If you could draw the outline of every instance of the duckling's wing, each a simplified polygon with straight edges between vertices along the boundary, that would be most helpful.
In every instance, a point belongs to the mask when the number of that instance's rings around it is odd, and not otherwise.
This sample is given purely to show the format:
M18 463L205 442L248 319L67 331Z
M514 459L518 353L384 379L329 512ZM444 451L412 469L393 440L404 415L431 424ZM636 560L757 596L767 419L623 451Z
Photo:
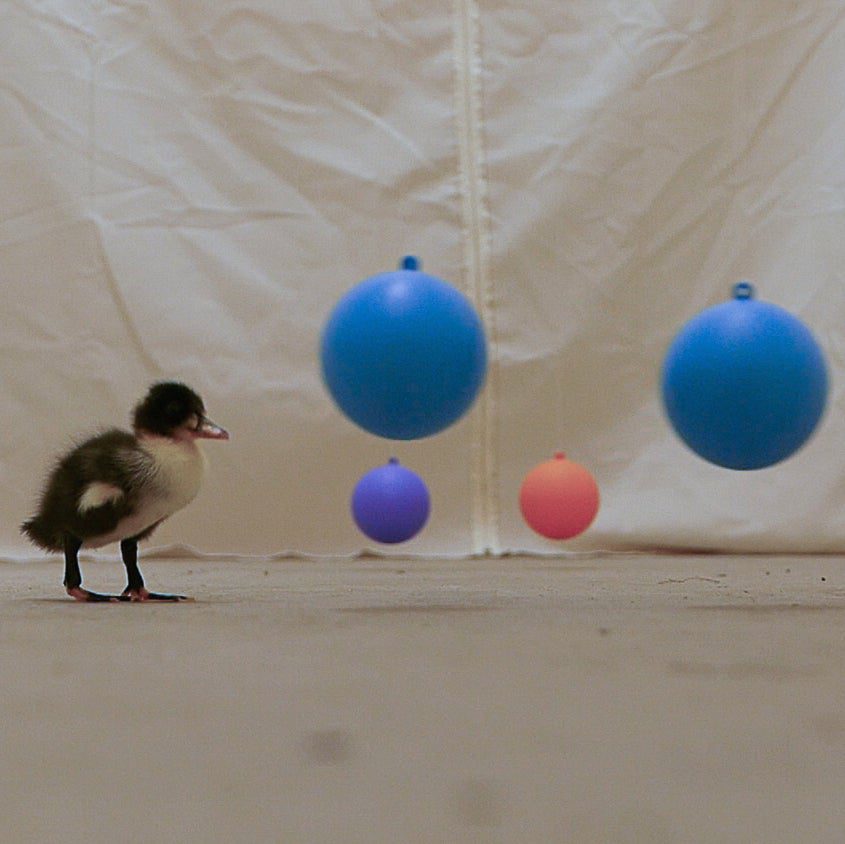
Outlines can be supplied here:
M84 510L116 503L122 498L131 498L142 487L150 472L151 458L139 445L135 435L113 428L83 442L65 459L59 468L74 480L74 492L79 509Z
M78 500L77 508L81 514L107 505L113 505L126 496L126 490L112 483L101 481L92 481L83 491Z
M74 493L74 526L81 539L110 533L122 519L133 512L141 492L150 475L150 457L138 444L133 434L115 429L99 435L87 441L76 449L74 463L76 486Z

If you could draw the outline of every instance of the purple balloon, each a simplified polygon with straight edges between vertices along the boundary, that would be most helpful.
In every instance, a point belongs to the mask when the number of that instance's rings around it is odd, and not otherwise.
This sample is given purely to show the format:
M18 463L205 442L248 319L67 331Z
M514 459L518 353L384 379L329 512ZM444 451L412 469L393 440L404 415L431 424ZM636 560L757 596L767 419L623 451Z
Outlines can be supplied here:
M381 543L394 544L409 540L424 527L430 512L430 497L424 481L414 472L400 465L396 458L391 458L390 462L367 473L359 480L352 494L351 507L353 517L360 530L368 537Z

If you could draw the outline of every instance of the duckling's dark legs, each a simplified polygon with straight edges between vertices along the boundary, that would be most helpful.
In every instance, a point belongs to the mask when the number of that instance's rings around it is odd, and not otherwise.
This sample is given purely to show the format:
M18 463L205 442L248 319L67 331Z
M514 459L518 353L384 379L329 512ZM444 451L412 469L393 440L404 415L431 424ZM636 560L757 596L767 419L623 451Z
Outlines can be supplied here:
M149 600L174 602L191 600L184 596L149 592L145 587L142 575L137 565L137 548L138 542L137 538L130 538L122 541L120 545L122 558L127 572L127 586L123 593L123 598L133 601L145 601Z
M127 586L123 593L138 592L145 589L143 578L137 563L137 540L133 539L124 539L120 544L122 558L127 572Z
M69 590L81 586L81 573L78 562L78 552L82 545L81 541L67 533L64 538L65 569L64 586Z
M64 583L67 593L76 600L82 602L107 602L121 600L118 596L107 595L91 592L81 587L82 580L78 560L78 553L82 543L78 538L69 534L65 534L64 541L65 567Z

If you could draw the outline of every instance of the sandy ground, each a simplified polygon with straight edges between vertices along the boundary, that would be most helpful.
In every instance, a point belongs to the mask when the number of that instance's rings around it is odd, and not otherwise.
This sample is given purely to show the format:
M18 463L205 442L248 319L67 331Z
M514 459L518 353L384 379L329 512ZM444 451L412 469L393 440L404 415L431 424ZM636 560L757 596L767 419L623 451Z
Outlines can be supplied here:
M639 557L552 559L242 563L146 561L143 566L150 588L185 591L198 599L193 605L77 605L62 597L60 564L0 564L0 842L64 842L273 842L319 844L534 842L838 842L845 840L845 560L835 557ZM120 564L100 562L82 565L89 588L122 588Z

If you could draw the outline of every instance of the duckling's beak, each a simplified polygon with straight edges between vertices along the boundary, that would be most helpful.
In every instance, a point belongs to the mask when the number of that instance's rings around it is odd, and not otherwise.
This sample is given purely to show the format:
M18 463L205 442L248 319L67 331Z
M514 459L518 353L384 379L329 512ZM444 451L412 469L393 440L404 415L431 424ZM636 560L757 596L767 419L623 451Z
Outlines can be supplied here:
M203 418L199 427L194 433L194 438L203 438L221 440L229 440L229 433L224 429L207 418Z

